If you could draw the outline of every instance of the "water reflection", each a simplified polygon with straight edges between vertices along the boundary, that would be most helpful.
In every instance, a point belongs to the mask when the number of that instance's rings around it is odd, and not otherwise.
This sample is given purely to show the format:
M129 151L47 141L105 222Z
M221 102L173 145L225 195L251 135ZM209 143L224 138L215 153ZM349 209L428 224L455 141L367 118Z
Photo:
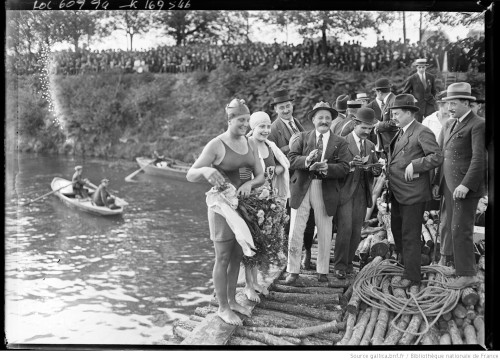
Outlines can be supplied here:
M138 183L125 183L122 179L135 168L109 167L109 162L98 160L46 157L23 155L6 168L12 191L7 194L5 214L6 322L7 339L9 343L122 344L150 344L158 342L171 333L172 322L178 318L188 318L197 306L204 304L210 299L212 284L210 279L213 263L213 248L209 239L204 200L205 186L141 175L137 177ZM27 201L50 191L50 182L55 175L70 179L75 164L83 164L85 175L95 184L104 176L111 180L110 189L130 203L123 216L111 218L98 217L68 208L53 196L25 207L19 206L19 202Z

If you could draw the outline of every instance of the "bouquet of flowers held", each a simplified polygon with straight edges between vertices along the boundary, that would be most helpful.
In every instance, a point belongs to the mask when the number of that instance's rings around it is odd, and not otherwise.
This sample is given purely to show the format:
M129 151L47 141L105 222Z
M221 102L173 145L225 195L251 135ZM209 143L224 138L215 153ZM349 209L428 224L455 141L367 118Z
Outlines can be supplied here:
M288 236L284 231L284 227L289 218L286 212L286 200L279 198L267 182L264 186L258 188L253 190L248 197L238 197L238 205L236 209L249 228L253 238L255 255L251 257L243 256L242 261L245 267L258 267L262 273L268 274L271 265L281 266L286 258L284 255L288 246Z

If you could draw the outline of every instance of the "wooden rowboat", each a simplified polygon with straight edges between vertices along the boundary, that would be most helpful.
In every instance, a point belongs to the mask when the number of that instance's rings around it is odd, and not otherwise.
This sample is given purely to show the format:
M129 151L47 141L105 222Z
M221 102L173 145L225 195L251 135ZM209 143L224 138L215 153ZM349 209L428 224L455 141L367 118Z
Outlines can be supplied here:
M123 206L118 203L119 208L115 209L111 209L107 207L99 206L93 204L90 199L76 199L72 188L71 181L62 178L56 177L51 181L51 186L52 190L61 189L53 193L64 203L71 208L80 210L89 213L96 215L105 216L110 216L119 215L123 213ZM95 190L87 188L90 195Z
M186 180L186 175L191 166L190 164L179 161L174 159L168 158L164 158L160 160L154 160L153 158L141 157L137 157L136 160L141 168L148 174L159 176L163 176L177 179L182 180Z

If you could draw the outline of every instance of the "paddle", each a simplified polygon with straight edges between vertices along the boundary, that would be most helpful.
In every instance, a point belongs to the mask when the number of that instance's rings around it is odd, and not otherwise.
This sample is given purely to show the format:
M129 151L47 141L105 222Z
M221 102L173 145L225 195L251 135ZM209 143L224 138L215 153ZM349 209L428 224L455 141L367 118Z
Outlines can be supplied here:
M156 161L157 160L153 160L147 163L139 169L135 171L126 177L125 176L125 181L128 182L135 182L131 180L133 179L132 178L143 170L149 165Z
M72 185L72 183L68 183L70 184L66 184L66 185L59 188L43 195L37 198L26 203L22 204L22 206L25 206L43 198L52 194L60 190L69 186L70 185Z
M130 204L124 200L123 199L116 196L114 196L115 198L115 204L118 206L126 206ZM90 182L87 182L87 184L95 189L96 189L99 187L94 184ZM109 193L109 190L108 191Z

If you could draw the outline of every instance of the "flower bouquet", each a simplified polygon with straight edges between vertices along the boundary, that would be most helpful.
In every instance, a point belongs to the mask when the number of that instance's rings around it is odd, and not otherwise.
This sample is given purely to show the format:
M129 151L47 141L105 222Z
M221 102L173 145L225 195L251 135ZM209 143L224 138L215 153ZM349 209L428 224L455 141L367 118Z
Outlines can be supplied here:
M275 191L267 184L252 191L248 197L238 197L238 202L237 211L243 219L249 228L253 238L255 255L251 257L243 256L242 263L248 268L258 267L262 273L267 275L271 265L281 266L285 258L284 255L288 246L288 238L284 231L284 227L289 218L286 212L286 200L277 196Z

